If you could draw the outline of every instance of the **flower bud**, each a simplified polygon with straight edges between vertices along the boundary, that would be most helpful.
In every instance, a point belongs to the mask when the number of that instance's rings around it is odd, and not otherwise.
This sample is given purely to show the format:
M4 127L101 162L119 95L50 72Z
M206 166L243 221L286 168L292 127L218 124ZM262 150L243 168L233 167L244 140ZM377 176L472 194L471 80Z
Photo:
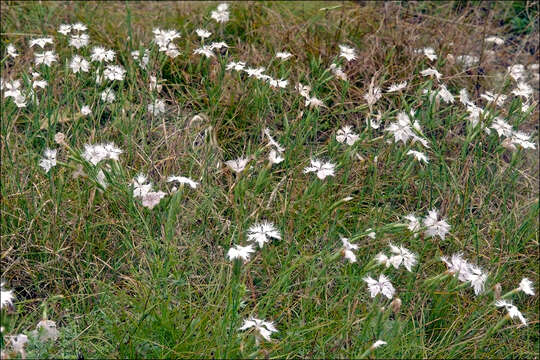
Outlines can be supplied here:
M400 310L402 303L401 299L400 298L396 298L392 301L391 305L392 311L396 314L398 314Z
M500 299L502 290L502 287L500 283L498 283L494 285L494 295L495 299Z

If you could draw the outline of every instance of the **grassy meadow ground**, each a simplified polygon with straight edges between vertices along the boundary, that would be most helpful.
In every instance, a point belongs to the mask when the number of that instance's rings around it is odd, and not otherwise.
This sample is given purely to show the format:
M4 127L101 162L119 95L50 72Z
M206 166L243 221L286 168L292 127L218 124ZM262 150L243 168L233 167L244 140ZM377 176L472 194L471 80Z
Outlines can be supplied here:
M27 334L26 357L143 358L210 357L409 358L539 357L538 238L538 69L530 71L525 81L534 89L527 111L522 111L524 97L511 95L517 83L506 74L509 65L538 63L538 6L533 2L255 2L229 2L230 20L222 25L210 17L218 2L177 3L127 2L1 2L1 74L3 81L20 79L25 88L30 86L34 70L48 83L45 89L35 89L39 102L18 108L11 97L1 97L1 275L5 288L14 292L13 306L3 307L1 347L13 357L9 335ZM88 59L92 48L99 45L117 52L114 62L126 69L125 80L97 84L95 69L104 66L92 61L90 71L74 74L68 65L76 53ZM248 262L230 261L226 255L233 244L247 245L247 228L263 219L273 222L282 235L254 252ZM454 277L433 278L448 270L439 257L457 253L489 274L481 295ZM104 192L96 182L97 169L80 159L85 144L114 142L123 151L118 161L110 160ZM400 112L414 110L429 148L417 142L396 142L387 129ZM422 218L433 208L452 226L445 238L415 234L404 225L410 213ZM530 136L537 149L510 148L494 130L484 132L496 115ZM418 256L412 271L374 264L375 255L388 251L389 243L404 246ZM168 194L152 209L143 206L129 185L138 173L146 174L155 188ZM534 297L518 291L507 296L529 321L526 327L493 302L516 287L524 276L533 281ZM232 61L245 61L249 67L265 67L268 75L289 80L287 88L272 88L265 82L225 68ZM51 35L59 60L50 67L35 64L30 39ZM372 298L364 278L383 273L390 278L402 306L380 295ZM152 43L154 28L175 29L181 36L173 41L181 54L171 60ZM85 23L91 44L80 49L68 46L68 37L56 32L61 24ZM274 322L278 331L259 343L254 331L238 331L250 316ZM480 126L473 127L458 94L464 87L476 105L489 109ZM193 52L202 44L195 31L201 27L213 33L205 43L224 41L229 47L209 58ZM57 322L58 339L42 342L29 335L43 317ZM322 180L304 171L313 157L336 163L335 174ZM284 149L282 163L270 165L265 127ZM200 182L195 190L186 185L173 193L166 178L178 174ZM336 132L347 124L360 136L352 147L336 141ZM48 172L38 165L46 148L58 149L58 164ZM355 264L341 257L341 236L358 245ZM294 86L305 84L324 106L310 108ZM452 105L423 92L434 91L443 83L456 98ZM240 173L233 173L224 161L251 156L250 164ZM131 56L132 50L150 49L150 62L144 70ZM480 95L488 91L509 96L502 106L489 105ZM383 89L381 98L369 107L364 97L372 84ZM155 117L146 110L155 99L165 100L166 112ZM355 49L357 58L351 62L339 56L341 43ZM106 87L113 87L117 99L109 105L99 98ZM465 54L479 56L479 63L467 67L455 59ZM328 68L334 62L341 65L349 80L339 80ZM433 61L413 50L432 46L438 57ZM406 154L411 148L429 156L427 165ZM442 73L441 81L419 74L430 67ZM407 80L406 89L387 94L388 86ZM163 89L149 90L150 76L156 76ZM484 41L489 35L504 38L502 46ZM54 142L57 132L63 133L69 148ZM294 55L283 62L274 55L283 50ZM20 55L14 59L5 53L11 43ZM79 110L88 104L93 113L84 117ZM370 350L376 340L385 340L388 344ZM83 175L75 176L78 162L84 164ZM380 128L367 125L378 116Z

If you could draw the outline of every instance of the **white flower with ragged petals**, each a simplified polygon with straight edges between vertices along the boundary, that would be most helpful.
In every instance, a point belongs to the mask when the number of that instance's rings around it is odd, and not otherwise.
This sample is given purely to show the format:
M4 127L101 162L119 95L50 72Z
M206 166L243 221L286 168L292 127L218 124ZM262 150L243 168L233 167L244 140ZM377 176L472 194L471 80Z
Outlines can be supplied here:
M469 68L474 66L478 64L479 60L479 57L472 55L464 54L466 55L460 55L456 57L456 61L464 65L464 67Z
M433 48L429 47L423 49L423 54L431 61L433 61L437 59L437 55L434 50Z
M107 154L107 158L110 159L115 160L115 161L119 160L119 154L120 156L123 152L120 148L116 147L114 143L108 143L104 145L103 146Z
M101 100L105 102L110 103L114 102L116 98L116 96L112 88L106 88L101 94Z
M215 56L210 45L203 45L203 46L194 50L194 54L204 55L206 58L210 58L215 57Z
M464 88L462 88L459 92L459 99L462 104L467 106L471 103L470 100L469 96L466 89Z
M169 44L176 39L180 37L180 34L175 30L165 30L157 29L157 28L153 30L154 36L154 41L159 47L159 51L166 51Z
M242 259L245 263L250 260L249 259L251 255L251 253L255 252L255 250L252 245L245 246L235 245L228 250L227 255L227 256L231 261L237 259Z
M510 140L511 144L515 145L519 145L521 147L525 149L536 149L536 144L530 141L531 136L525 133L519 131L515 131L510 138Z
M11 336L7 337L7 341L8 340L11 347L15 353L20 354L22 359L26 358L26 355L24 347L25 347L26 343L28 343L28 336L24 334L17 334L19 335Z
M161 191L157 191L159 192L148 192L142 196L142 205L150 209L153 209L160 202L163 197L167 195L167 194Z
M281 240L281 236L279 230L275 227L273 223L266 221L262 221L264 222L257 223L253 225L249 228L247 233L248 241L256 242L261 249L265 243L271 241L272 238L277 240Z
M377 281L369 276L362 278L367 283L370 294L372 298L379 294L379 293L385 296L391 300L395 293L395 289L388 278L384 275L382 273Z
M436 94L441 98L442 98L445 103L454 103L454 97L446 87L444 84L440 84L438 93Z
M91 114L92 112L92 111L88 105L83 105L81 109L81 113L83 116L87 116Z
M526 77L526 73L525 66L521 64L516 64L509 67L508 68L508 74L516 81L520 81L525 79Z
M244 62L236 62L232 61L226 66L226 70L233 70L240 71L245 69L246 63Z
M69 45L79 49L88 45L89 41L89 35L84 33L82 34L76 34L71 36L69 41Z
M116 80L120 81L124 80L125 75L126 71L122 66L116 65L107 65L103 73L104 77L112 81Z
M358 249L358 245L350 243L348 238L341 237L341 240L343 244L343 254L346 260L347 259L348 259L350 263L354 263L357 261L356 256L353 251Z
M232 170L237 173L239 173L243 171L248 163L250 159L251 158L237 158L239 159L229 160L224 163Z
M15 58L18 56L19 56L15 47L13 44L8 44L6 48L7 53L10 57Z
M0 283L0 309L6 307L4 306L8 306L12 305L14 297L13 290L8 290L4 288L4 283Z
M94 145L87 144L84 146L85 150L82 155L83 158L94 165L96 165L103 160L107 159L108 155L108 153L104 146L102 144L98 144Z
M264 67L261 67L257 68L248 68L244 70L248 75L248 77L253 77L260 78L264 75L262 74L265 70L265 68Z
M54 51L46 51L42 53L35 53L35 64L37 65L44 64L48 66L51 66L53 62L57 62L58 58Z
M55 166L56 166L57 150L55 149L53 150L46 147L43 158L39 161L39 166L43 168L46 173L48 173L51 168Z
M496 45L500 45L504 44L505 40L501 38L496 36L489 36L491 37L486 37L485 40L487 42L494 43Z
M415 136L413 129L413 124L410 119L408 115L404 112L400 112L397 116L397 121L389 125L385 130L389 132L394 136L394 140L396 143L400 141L407 143L408 139Z
M388 89L387 92L389 93L401 91L407 87L407 81L404 81L404 82L392 84Z
M448 269L447 270L450 274L457 275L458 279L463 282L467 282L470 274L470 265L463 257L461 253L457 253L452 255L450 259L444 256L441 257L441 259L446 265Z
M282 154L274 149L272 149L269 153L268 158L271 164L278 164L285 160L284 159L281 155Z
M471 285L474 289L475 294L478 295L484 291L485 282L487 281L488 274L484 272L478 267L472 264L469 264L469 269L465 276L467 281L470 281Z
M428 69L422 71L419 73L423 76L435 76L437 80L441 80L440 79L442 75L441 73L440 73L436 70L432 68L428 68Z
M79 23L72 24L72 28L73 30L78 32L82 32L87 30L87 26L84 24L79 22Z
M535 295L532 281L527 278L523 278L520 283L518 289L528 295L533 296Z
M378 264L383 265L387 268L391 266L392 264L390 260L390 258L383 253L380 253L376 255L375 260L376 260Z
M16 98L16 97L21 95L21 89L20 91L21 85L21 81L19 80L14 80L14 81L2 83L5 88L4 94L4 98L11 97Z
M321 100L315 97L310 97L312 98L306 99L305 104L306 107L313 108L317 108L323 106L324 104Z
M75 55L71 61L69 67L70 65L70 67L74 73L78 73L80 71L84 72L88 72L89 70L89 62L80 56L79 55Z
M415 157L417 161L421 162L422 161L427 164L429 162L427 157L424 153L417 151L413 150L409 150L407 153L407 155L411 155Z
M252 317L251 318L244 320L243 326L239 328L240 331L244 331L253 327L258 333L261 336L267 341L271 341L271 337L272 333L278 332L273 323L274 322L269 322Z
M115 52L112 50L108 50L102 47L93 47L91 54L91 61L104 62L102 61L109 62L113 61L115 56Z
M224 23L228 21L229 21L229 17L228 4L224 3L219 5L218 4L217 10L211 12L211 18L215 20L219 23Z
M428 216L424 217L423 224L425 228L426 226L425 234L427 237L438 236L444 241L446 235L449 231L451 226L447 223L445 219L439 220L438 211L433 209L428 212Z
M62 34L67 36L72 30L72 25L66 24L61 24L59 27L58 32Z
M47 44L53 44L53 40L51 37L47 37L45 38L39 38L30 40L29 48L30 47L34 47L32 46L36 45L43 49Z
M188 184L191 188L196 189L199 184L200 183L196 182L189 178L181 176L170 176L167 181L170 182L171 182L175 181L180 183L181 184Z
M346 74L342 69L341 67L334 63L332 63L329 68L334 75L338 78L344 81L347 81L348 79L347 75Z
M513 95L522 97L526 99L530 98L534 92L533 88L528 84L524 82L519 82L514 90L511 91Z
M42 342L50 340L54 341L58 338L59 334L55 321L44 319L39 322L36 327L36 330L32 331L31 334L38 337L38 339Z
M421 228L421 225L419 220L414 214L410 214L406 216L405 215L405 219L409 221L408 228L410 231L414 233L415 237L417 237L419 232Z
M141 197L141 198L146 194L152 190L152 185L151 183L147 183L147 178L144 174L140 174L135 178L134 178L132 183L133 187L133 196L136 197Z
M199 28L200 29L196 29L196 33L201 39L205 39L211 36L213 34L205 29Z
M527 326L527 320L522 314L517 307L510 302L505 300L499 300L494 304L498 307L504 307L507 311L511 319L518 318L523 325Z
M382 340L377 340L371 347L372 351L373 350L381 346L386 345L387 345L387 342Z
M344 57L346 60L351 61L355 59L356 59L356 53L354 48L351 48L345 45L339 45L340 51L340 57Z
M389 261L396 269L402 264L410 272L412 272L412 268L417 262L416 255L407 249L402 246L398 247L392 244L389 244L391 251L394 255L390 257Z
M334 176L335 166L336 165L329 162L322 162L321 160L315 159L310 159L311 165L307 167L302 171L305 173L316 172L317 177L322 180L326 178L328 176Z
M166 113L166 106L164 101L160 99L159 99L154 102L148 105L147 109L150 114L157 117L162 115Z
M353 132L352 126L347 125L337 131L336 136L336 140L341 143L345 143L350 146L354 145L355 142L359 140L359 135Z
M292 55L292 54L288 52L277 52L275 56L280 59L282 60L286 60L293 56Z
M503 136L507 137L511 137L513 133L513 129L511 125L509 124L504 120L499 117L496 117L490 127L496 131L499 137Z
M507 98L507 95L501 94L496 94L492 92L488 91L484 92L486 93L480 95L481 98L485 99L488 103L495 102L497 106L502 107Z
M277 151L281 152L285 151L285 148L281 146L278 142L274 140L270 133L270 130L267 128L264 129L264 133L268 138L268 140L270 145L275 147Z

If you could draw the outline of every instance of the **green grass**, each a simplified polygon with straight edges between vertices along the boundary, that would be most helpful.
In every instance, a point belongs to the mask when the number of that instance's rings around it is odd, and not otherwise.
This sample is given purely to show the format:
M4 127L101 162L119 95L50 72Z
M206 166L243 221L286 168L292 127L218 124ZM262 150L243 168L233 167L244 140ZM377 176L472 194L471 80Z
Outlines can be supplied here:
M2 57L8 43L14 43L21 55L16 61L2 58L2 78L31 80L32 51L28 49L29 34L54 36L59 63L38 70L50 86L37 92L41 103L19 110L11 99L2 99L1 144L1 276L17 295L14 311L2 311L3 335L32 331L46 309L48 318L57 322L61 337L54 343L31 342L27 347L28 357L142 358L203 357L276 357L355 358L366 356L386 358L539 357L538 295L517 294L511 298L529 321L528 328L513 320L490 332L506 312L493 306L493 285L501 283L503 294L517 287L522 277L530 278L538 290L538 150L508 151L497 136L470 128L463 105L434 105L422 91L436 86L418 72L432 65L446 76L443 81L455 96L465 86L475 99L486 89L509 95L513 81L498 82L496 72L505 72L508 64L533 62L523 44L538 34L538 21L508 18L517 5L501 3L486 9L475 3L459 10L455 3L386 4L380 3L274 2L232 3L230 21L221 27L209 18L218 3L2 3ZM57 165L47 174L37 165L46 147L59 148L58 160L75 167L78 157L53 142L56 132L62 132L76 153L86 144L111 141L124 150L104 192L92 180L98 172L86 164L87 177L73 178L73 168ZM94 44L114 49L127 72L126 80L112 83L118 100L107 106L98 99L105 85L95 85L95 74L73 74L67 66L73 54L87 55ZM485 294L477 296L452 277L430 287L424 281L446 270L439 257L457 252L489 272ZM147 173L155 188L166 192L168 175L184 175L201 182L197 190L185 187L150 211L132 196L129 184L138 173ZM238 269L224 255L233 244L245 245L248 226L267 218L281 230L282 241L272 241ZM503 58L483 64L483 74L451 64L445 55L479 52L483 33L518 36L498 50ZM172 61L153 49L151 71L142 70L131 60L130 51L149 47L154 27L178 29L180 55ZM414 109L431 148L385 141L392 138L383 130L402 111ZM417 237L399 225L410 212L423 217L431 208L438 208L452 226L446 239ZM388 249L388 242L405 246L419 256L413 272L371 266L375 255ZM538 109L522 114L520 99L511 97L499 114L517 129L532 133L537 144ZM403 303L398 313L392 313L388 299L370 298L363 276L387 274ZM261 81L224 70L231 60L267 67L266 74L290 80L287 89L274 90ZM214 32L209 41L225 41L230 47L227 54L210 60L192 53L200 44L194 32L199 26ZM249 315L275 322L279 332L257 347L252 333L237 331ZM405 94L384 94L371 115L363 97L373 76L384 90L393 82L409 80ZM77 51L56 30L59 24L79 21L89 26L90 46ZM336 163L336 176L321 180L303 171L312 156ZM263 130L267 127L285 150L283 163L269 167ZM312 86L311 94L323 100L325 108L308 110L294 87L299 82ZM361 138L352 148L335 141L335 131L345 124L353 125ZM339 254L343 235L359 245L357 264L348 264ZM236 176L225 167L223 161L253 155L249 169ZM145 109L156 97L168 100L168 113L162 118L151 117ZM357 48L360 60L347 64L337 58L342 42ZM326 68L336 59L341 62L351 81L336 80ZM434 46L440 57L433 65L410 49ZM147 88L150 74L164 80L164 90L158 95ZM431 160L423 166L405 153L410 149L423 150ZM380 112L383 122L379 131L366 127L365 120ZM276 51L288 50L296 56L284 63L272 59ZM94 114L85 118L78 115L82 104L91 105ZM368 355L366 351L378 338L389 342ZM365 236L369 227L377 232L376 240Z

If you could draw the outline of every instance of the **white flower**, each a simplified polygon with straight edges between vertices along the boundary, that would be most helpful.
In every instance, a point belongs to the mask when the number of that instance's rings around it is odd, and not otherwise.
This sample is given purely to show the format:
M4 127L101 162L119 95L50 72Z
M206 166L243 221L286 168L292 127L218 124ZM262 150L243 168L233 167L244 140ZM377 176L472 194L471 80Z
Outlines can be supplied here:
M45 170L46 174L52 167L56 166L56 164L57 150L52 150L48 148L47 147L44 153L44 157L40 160L39 165L41 167Z
M346 60L351 61L355 59L356 59L355 49L349 47L345 45L339 45L340 51L340 57L344 57Z
M412 272L412 268L417 262L416 255L407 249L402 246L397 247L392 244L389 244L391 251L394 255L389 259L390 263L397 269L401 264L410 272Z
M202 29L200 28L196 30L196 34L202 39L204 39L210 37L212 33L204 29Z
M243 171L248 163L250 159L251 158L237 158L239 159L230 160L225 162L226 165L232 170L237 173L239 173Z
M428 69L421 71L420 74L424 76L435 76L438 81L441 77L443 75L436 70L432 68L428 68Z
M475 294L478 295L484 291L484 286L488 276L488 274L482 271L482 269L472 264L469 264L469 268L465 275L466 281L470 281L471 285L474 289Z
M407 81L404 81L404 82L393 84L389 87L387 91L388 93L400 91L407 87Z
M484 99L489 103L496 101L495 102L497 106L502 107L507 98L507 96L503 94L495 94L489 91L487 91L479 96Z
M255 250L252 245L245 246L235 245L228 250L227 255L229 259L231 261L235 259L241 259L245 262L249 261L250 256Z
M69 45L79 49L88 45L89 41L89 35L84 33L80 34L78 34L72 35L69 41Z
M257 332L267 341L271 341L271 337L272 333L278 332L273 323L274 322L269 322L252 317L251 318L244 320L243 326L239 328L240 332L248 329L254 327Z
M315 108L313 107L317 108L321 106L323 106L323 102L319 99L315 97L310 97L312 98L306 99L305 104L306 107Z
M222 3L224 4L220 4L217 8L217 10L211 12L211 18L215 20L220 23L224 23L228 21L229 17L228 4Z
M387 345L387 342L382 340L377 340L371 347L372 351L373 350L381 346L386 345Z
M38 45L39 47L43 49L47 44L53 44L53 40L51 37L47 37L45 38L39 38L30 40L29 47L33 47L34 45Z
M214 42L210 44L210 49L212 50L216 49L229 48L229 46L224 42Z
M34 336L38 335L38 339L42 342L50 340L49 339L54 341L59 337L59 332L54 321L44 319L39 322L36 327L36 330L32 331L32 333Z
M513 93L516 97L517 96L523 97L527 99L532 96L532 95L534 91L532 87L528 84L524 82L519 82L514 90L512 90L512 95Z
M466 106L470 104L470 101L469 96L466 89L464 88L462 88L459 93L459 98L461 103Z
M0 283L0 309L6 307L4 306L8 306L12 305L14 297L13 290L8 290L4 288L4 283Z
M48 66L51 66L53 62L56 62L58 58L54 51L46 51L42 53L35 53L35 65L44 64Z
M122 66L116 65L107 65L103 73L104 77L112 81L117 80L121 81L124 80L125 75L126 71Z
M370 119L366 118L366 122L367 126L373 129L379 129L380 126L382 121L381 119L381 115L379 114L377 114L375 119Z
M377 281L369 276L362 278L368 284L368 288L370 292L370 296L373 297L380 293L390 299L394 296L395 289L390 282L390 280L384 275L382 273Z
M248 77L255 77L259 79L264 75L262 74L265 70L265 68L264 67L260 67L258 68L248 68L244 70L248 75Z
M438 210L433 209L428 212L428 215L424 218L423 223L424 227L426 227L425 234L427 237L438 236L444 240L446 235L450 231L450 226L445 219L438 220Z
M146 194L152 190L152 184L150 183L145 183L147 182L147 178L144 174L140 174L135 178L134 178L132 183L133 187L133 196L136 197L141 197L141 198Z
M14 80L14 81L2 83L6 90L4 92L4 98L8 97L12 97L14 98L20 95L21 93L20 89L21 85L21 84L20 80Z
M244 62L235 62L233 61L226 65L226 70L233 70L240 71L245 69L246 63Z
M273 223L266 221L262 221L264 222L257 223L251 226L248 230L247 236L249 241L256 242L261 249L265 243L270 241L273 238L281 241L281 236L279 230L275 227Z
M527 320L518 309L517 307L510 302L505 300L499 300L494 304L498 307L504 307L507 311L509 316L513 319L517 317L523 325L527 326Z
M40 87L38 88L44 89L47 85L48 84L47 81L43 80L34 80L32 83L32 88L34 89Z
M115 94L112 88L107 88L109 89L105 89L101 94L101 100L105 102L110 103L114 102L116 98Z
M338 78L344 81L347 81L348 79L348 78L345 72L343 72L342 68L336 64L334 63L332 63L329 68L334 75Z
M170 43L180 36L180 34L175 30L167 30L155 29L153 30L154 36L154 41L159 47L159 51L164 52L162 51L166 51Z
M119 155L123 153L123 151L119 148L114 145L114 143L108 143L103 146L107 155L106 154L107 159L118 160L119 160Z
M89 70L89 62L80 56L79 55L75 55L70 63L70 67L74 73L78 73L80 71L84 72L88 72Z
M513 133L513 130L511 125L509 124L504 120L499 117L496 117L490 127L496 131L499 137L503 136L507 137L511 137Z
M188 184L191 188L196 189L199 183L194 181L189 178L181 176L170 176L167 181L170 182L176 181L180 183L181 184Z
M518 81L522 80L526 78L526 73L525 66L521 64L516 64L509 67L508 68L508 72L511 77L516 81Z
M167 194L161 191L157 191L159 192L148 192L142 195L142 205L150 209L153 209L161 200L161 199Z
M393 134L395 142L401 141L405 144L409 139L415 135L412 128L413 124L410 119L408 115L404 112L400 112L397 116L397 122L392 123L384 130Z
M436 60L437 58L437 56L433 48L429 47L425 48L423 50L424 55L431 61Z
M439 87L439 90L437 95L441 97L446 103L454 103L454 97L448 90L445 85L441 84Z
M534 296L534 289L532 283L532 281L527 278L523 278L520 283L519 286L519 290L524 292L526 294L532 296Z
M8 44L6 48L7 54L13 58L17 58L15 57L19 56L15 47L13 44Z
M357 260L355 255L353 251L358 249L358 245L350 243L348 238L341 237L341 240L343 244L343 253L344 257L350 261L350 263L355 263Z
M75 31L80 32L85 31L87 30L87 26L79 22L79 23L72 24L72 29Z
M198 54L203 55L207 58L210 58L215 56L213 52L211 47L208 45L203 45L203 46L194 50L194 54Z
M384 265L387 268L391 266L392 264L389 258L383 253L380 253L376 255L375 259L380 265Z
M275 56L280 59L285 60L289 59L292 55L291 53L287 52L277 52Z
M326 178L328 176L334 176L335 164L333 164L329 162L322 162L321 160L315 159L310 159L311 165L307 167L302 171L305 173L316 172L318 178L322 180Z
M104 62L102 61L109 62L113 61L115 56L115 52L112 50L106 50L105 48L97 46L99 47L93 47L91 54L91 61Z
M467 68L473 67L474 66L479 62L479 58L477 56L465 54L466 55L460 55L456 57L456 60L461 63Z
M419 220L414 214L410 214L406 216L405 215L405 219L409 221L408 228L409 230L415 234L415 237L418 236L418 232L420 231L421 227L420 221Z
M487 42L494 43L496 45L500 45L504 44L504 39L501 38L496 36L489 36L491 37L486 37L485 40Z
M359 140L359 135L355 134L353 131L351 126L346 125L342 128L338 130L336 136L336 140L341 143L345 143L350 146L354 145L355 142Z
M88 105L84 105L81 109L81 114L84 116L90 115L92 112L92 111Z
M470 270L470 264L463 258L461 253L457 253L452 255L450 259L442 255L441 259L446 265L448 269L447 271L451 274L456 275L460 281L464 282L468 281L467 278L469 278Z
M19 334L17 335L8 337L9 341L10 344L14 352L20 354L22 359L23 359L27 356L26 355L24 347L28 341L28 336L23 334Z
M72 29L72 25L66 24L61 24L59 27L58 32L64 35L68 35L71 31Z
M370 228L366 229L367 233L368 232L367 236L372 239L376 239L376 233Z
M428 159L426 155L424 153L417 151L413 150L409 150L407 153L407 155L413 155L419 162L422 161L426 163L426 164L428 163Z
M274 149L272 149L269 153L268 158L271 164L277 164L281 163L284 159L279 152Z
M309 92L311 91L311 87L300 83L298 83L295 88L300 94L302 96L307 99L309 99Z
M525 149L536 149L536 144L530 141L530 135L524 133L519 131L514 131L510 139L511 144L516 145L518 145Z
M155 101L155 102L148 105L147 109L150 114L157 117L163 114L165 114L166 110L165 102L163 100L159 99Z
M364 98L370 107L374 104L382 97L382 93L380 88L378 87L374 87L372 83L371 83L368 89L368 91L364 96Z
M278 142L274 140L270 133L270 130L267 128L264 129L264 133L268 138L269 144L273 146L278 150L276 151L282 152L285 150Z

